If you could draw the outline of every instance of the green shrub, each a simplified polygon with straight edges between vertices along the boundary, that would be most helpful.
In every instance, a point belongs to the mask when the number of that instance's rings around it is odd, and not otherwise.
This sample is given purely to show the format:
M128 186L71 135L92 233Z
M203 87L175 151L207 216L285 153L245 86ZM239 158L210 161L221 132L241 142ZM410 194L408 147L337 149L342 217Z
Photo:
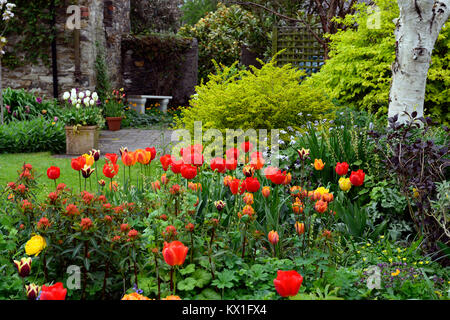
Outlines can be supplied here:
M336 99L342 104L368 110L382 114L387 113L391 78L391 66L395 58L395 38L394 33L395 25L393 20L399 16L397 1L393 0L375 0L376 4L380 9L381 28L368 28L367 22L369 17L366 4L360 4L355 15L348 15L341 21L349 26L358 25L356 29L348 29L330 36L331 41L330 58L319 72L307 80L315 86L325 89L332 99ZM434 119L439 119L443 122L448 122L450 118L448 107L450 103L450 71L448 67L450 60L450 28L448 24L441 32L433 52L432 63L429 71L426 90L425 105L426 112L430 113Z
M61 109L58 105L58 103L55 99L49 100L45 100L31 92L28 92L23 89L16 90L9 88L3 89L4 109L4 117L5 122L15 121L30 120L43 115L45 118L53 120L55 117L59 117L61 114Z
M189 25L184 26L179 30L178 34L185 37L194 37L198 40L199 46L199 79L206 79L208 75L215 70L213 60L225 65L231 65L234 61L239 60L241 48L242 44L247 44L251 47L261 39L261 37L265 37L258 23L258 20L249 12L236 5L227 7L219 2L217 11L209 13L192 27Z
M196 87L197 96L190 100L190 108L183 109L180 117L175 118L177 128L185 127L193 133L194 121L202 121L203 129L214 128L221 130L226 129L281 129L289 127L295 128L305 123L305 118L300 116L299 113L310 114L309 121L319 119L330 112L333 106L326 98L320 89L315 89L299 82L305 74L289 65L277 67L274 58L265 65L261 60L262 68L258 69L253 67L249 70L237 70L236 63L229 67L217 67L217 74L211 74L209 82Z
M60 153L65 151L66 143L65 131L63 121L53 122L47 120L41 117L28 121L16 121L0 126L0 153L42 152L49 151L56 153Z
M217 9L217 1L213 0L186 0L181 8L183 13L182 20L185 23L189 25L194 25L209 12L211 12Z

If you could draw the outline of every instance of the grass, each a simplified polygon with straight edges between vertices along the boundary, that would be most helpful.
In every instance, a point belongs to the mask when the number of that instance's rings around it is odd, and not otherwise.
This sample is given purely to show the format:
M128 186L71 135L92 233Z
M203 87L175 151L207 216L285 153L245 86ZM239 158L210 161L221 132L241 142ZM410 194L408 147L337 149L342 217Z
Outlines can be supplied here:
M79 192L79 173L71 168L71 158L55 158L48 152L42 153L0 154L0 194L7 183L16 181L18 177L17 171L21 170L24 163L28 163L32 165L35 171L35 178L39 183L39 191L36 198L41 199L47 196L49 192L54 191L55 187L54 182L47 177L47 169L51 166L56 166L60 168L60 177L56 183L64 183L75 192ZM104 179L108 185L110 180L104 176L102 171L106 159L101 157L97 163L98 179ZM87 190L93 192L97 191L96 173L94 172L91 177L92 189L87 181ZM123 173L124 167L119 159L118 163L120 164L119 174L113 179L122 184L123 180ZM136 177L136 175L139 171L139 163L131 169L132 177ZM152 176L155 171L154 160L152 166ZM84 191L84 180L82 177L82 188ZM128 168L127 175L128 177Z

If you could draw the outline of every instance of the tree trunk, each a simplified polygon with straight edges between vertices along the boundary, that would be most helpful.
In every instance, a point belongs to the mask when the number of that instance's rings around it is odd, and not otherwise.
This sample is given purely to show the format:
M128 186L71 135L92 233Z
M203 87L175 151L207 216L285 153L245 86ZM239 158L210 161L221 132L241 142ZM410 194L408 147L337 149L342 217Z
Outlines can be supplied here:
M389 111L388 116L391 117L398 115L400 122L406 122L409 118L404 112L411 113L416 110L419 117L423 115L426 81L433 48L440 31L447 20L449 16L450 8L450 0L398 0L398 5L400 9L400 17L395 21L396 25L395 33L396 41L396 59L392 66L392 71L393 75L392 80L389 99Z
M0 124L3 125L4 123L4 110L3 95L2 78L2 68L1 55L0 58Z

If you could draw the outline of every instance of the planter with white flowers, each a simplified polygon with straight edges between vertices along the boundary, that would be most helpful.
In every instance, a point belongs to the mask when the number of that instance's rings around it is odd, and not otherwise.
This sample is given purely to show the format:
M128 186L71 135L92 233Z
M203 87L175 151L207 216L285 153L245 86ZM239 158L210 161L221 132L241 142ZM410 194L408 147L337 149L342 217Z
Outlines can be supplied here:
M73 89L69 92L65 92L63 96L65 110L62 119L66 125L66 153L72 155L77 155L87 153L93 149L98 149L99 131L104 124L104 119L102 114L102 110L99 106L101 103L96 92L91 93L89 90L83 91L77 89Z

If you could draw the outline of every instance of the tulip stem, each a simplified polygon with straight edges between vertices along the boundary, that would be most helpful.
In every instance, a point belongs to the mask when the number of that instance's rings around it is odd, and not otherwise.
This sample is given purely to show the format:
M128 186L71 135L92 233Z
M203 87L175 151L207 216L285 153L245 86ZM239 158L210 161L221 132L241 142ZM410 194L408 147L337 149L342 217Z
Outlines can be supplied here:
M48 274L47 270L46 255L44 251L43 256L43 264L44 280L46 284L48 281Z
M212 246L215 233L215 228L213 228L212 231L209 247L209 251L208 254L211 270L212 279L213 279L214 281L215 277L214 271L213 264L211 256L212 252Z
M161 298L161 291L160 287L161 283L161 280L159 276L159 269L158 265L157 254L154 255L155 259L155 269L157 281L158 289L158 293L157 297L159 301Z
M193 257L194 245L193 236L193 232L190 232L191 247L190 258L190 262L192 265L193 261Z
M246 235L247 231L248 223L245 223L244 232L243 243L242 248L243 246L242 253L242 259L243 259L245 255L246 241Z
M99 187L98 180L99 182L98 177L97 162L95 162L95 170L96 174L97 188L97 192L99 192Z
M77 171L79 172L79 180L80 192L80 194L82 190L81 177L81 171Z
M106 287L108 275L109 269L109 260L107 260L105 268L105 273L103 283L102 296L102 300L106 299L105 298Z
M170 273L170 291L173 292L174 290L174 284L173 279L174 267L172 267Z

